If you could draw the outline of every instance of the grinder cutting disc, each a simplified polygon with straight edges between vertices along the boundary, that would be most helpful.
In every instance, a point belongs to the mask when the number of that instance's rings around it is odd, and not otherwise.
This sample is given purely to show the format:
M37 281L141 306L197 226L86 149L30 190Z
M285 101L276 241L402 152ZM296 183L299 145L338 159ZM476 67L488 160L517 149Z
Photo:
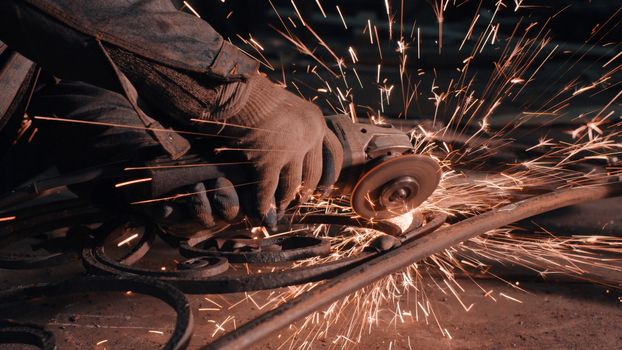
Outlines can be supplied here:
M386 219L405 213L418 206L432 194L440 181L441 169L437 162L428 156L418 155L406 155L390 159L379 164L364 174L355 186L351 196L351 205L354 211L362 217L369 219Z

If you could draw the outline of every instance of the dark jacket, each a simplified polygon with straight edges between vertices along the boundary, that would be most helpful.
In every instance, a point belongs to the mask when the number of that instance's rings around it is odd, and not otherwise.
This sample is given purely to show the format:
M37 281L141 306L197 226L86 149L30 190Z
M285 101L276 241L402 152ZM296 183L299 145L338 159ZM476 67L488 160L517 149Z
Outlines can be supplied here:
M258 64L222 38L209 24L197 17L177 10L169 0L1 0L0 5L0 39L22 55L38 64L47 72L64 79L84 81L126 95L135 108L142 122L149 127L162 130L162 120L156 121L146 115L138 105L138 95L131 82L117 69L106 48L119 48L171 68L207 75L215 80L226 82L241 79L246 75L256 72ZM173 158L181 157L190 146L178 135L168 132L152 134ZM0 86L0 93L13 90L22 85L19 79L10 81L10 86ZM5 67L1 72L11 70Z

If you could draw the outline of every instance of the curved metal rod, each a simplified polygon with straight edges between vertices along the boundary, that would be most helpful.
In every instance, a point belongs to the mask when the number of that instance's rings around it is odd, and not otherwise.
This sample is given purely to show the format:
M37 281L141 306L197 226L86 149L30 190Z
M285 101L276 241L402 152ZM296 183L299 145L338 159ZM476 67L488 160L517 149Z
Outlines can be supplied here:
M141 277L95 277L91 276L72 279L59 282L28 285L0 291L0 305L18 303L26 299L55 296L77 293L99 292L103 291L114 292L125 292L129 290L137 293L151 296L158 299L172 307L176 313L176 318L174 328L169 338L162 348L164 350L181 350L186 348L190 341L193 331L194 322L188 299L182 292L170 285L151 278Z
M210 271L201 271L187 270L167 272L137 268L125 265L106 257L100 245L86 246L82 251L82 262L89 272L96 274L104 274L122 276L138 276L146 274L172 284L187 293L196 294L230 293L279 288L297 284L320 281L336 276L343 272L375 257L378 253L365 251L358 255L323 264L284 269L276 271L253 274L220 274L212 276L200 276ZM339 215L309 215L299 218L293 218L293 224L328 224L370 228L380 231L388 235L398 236L402 230L397 226L388 222L379 222L373 223ZM422 226L418 231L426 231Z
M557 191L523 200L464 220L455 224L428 234L420 239L414 240L354 268L334 278L328 282L252 320L208 345L202 349L245 349L257 344L261 340L271 335L313 312L329 305L335 301L415 262L488 231L539 214L563 207L615 196L622 194L622 183L618 181L605 184Z

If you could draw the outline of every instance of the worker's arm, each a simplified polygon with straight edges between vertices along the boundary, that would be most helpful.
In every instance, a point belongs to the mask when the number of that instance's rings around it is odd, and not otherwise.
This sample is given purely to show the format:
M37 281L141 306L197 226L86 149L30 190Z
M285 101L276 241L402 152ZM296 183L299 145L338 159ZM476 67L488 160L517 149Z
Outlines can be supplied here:
M282 212L301 190L308 195L321 183L326 186L334 183L341 167L342 149L336 137L328 130L320 110L313 104L277 86L257 72L257 64L221 38L207 23L191 15L177 11L168 0L130 0L122 1L100 0L2 0L0 4L0 39L41 65L50 72L69 79L86 81L99 86L118 91L119 84L145 124L151 125L136 105L143 101L152 116L199 129L218 123L235 126L221 130L220 126L211 129L232 138L223 148L232 155L231 159L245 159L255 166L248 179L255 187L246 203L245 212L271 225L276 224L277 209ZM154 133L170 154L178 156L184 152L174 145L167 148L168 135Z
M82 82L62 81L55 84L49 84L35 93L30 104L29 112L35 115L48 117L61 116L69 120L100 124L91 128L80 123L67 123L46 119L38 120L39 132L37 138L46 148L47 158L53 158L57 169L64 174L114 165L122 169L126 167L133 168L110 174L95 181L69 186L79 196L113 211L125 212L130 211L153 220L170 233L183 236L192 235L239 219L239 202L236 189L221 171L214 168L209 179L204 177L207 167L184 167L190 160L186 158L173 162L161 156L161 150L156 141L144 130L132 107L123 95ZM174 200L157 200L163 197L179 197ZM133 183L126 186L117 186L118 183ZM210 163L209 158L200 161Z

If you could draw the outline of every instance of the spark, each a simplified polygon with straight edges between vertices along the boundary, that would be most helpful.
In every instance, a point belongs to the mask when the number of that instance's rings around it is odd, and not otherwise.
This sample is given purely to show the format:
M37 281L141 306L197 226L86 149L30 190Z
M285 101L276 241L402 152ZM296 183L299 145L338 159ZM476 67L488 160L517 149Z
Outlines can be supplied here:
M278 133L283 134L283 133L276 130L254 127L238 124L220 121L209 120L203 119L191 118L190 121L198 123L207 124L212 124L220 126L224 128L225 127L229 127L253 130L271 133Z
M448 328L443 328L443 331L445 331L445 333L449 339L453 339L453 338L447 329Z
M619 51L621 52L617 52L619 53L617 54L612 58L608 61L602 66L603 68L607 66L622 55L622 51Z
M272 149L250 148L246 148L224 147L219 147L214 149L215 153L218 153L228 151L234 151L255 152L270 152L268 153L275 152L294 153L298 152L297 150L285 149Z
M336 8L339 15L343 24L345 29L348 29L346 22L342 13L338 5L337 4Z
M349 54L350 52L351 58L353 63L357 63L358 62L358 58L354 49L350 46L348 49Z
M213 300L207 297L204 297L205 300L217 306L217 307L222 309L222 305L221 305Z
M421 49L421 34L419 26L417 29L417 58L420 59L421 57L421 53L420 55Z
M521 303L523 302L515 298L503 293L499 293L499 295L507 299L515 302L523 304Z
M373 32L372 28L371 19L368 19L367 22L367 27L366 27L368 31L369 35L370 43L372 46L374 43L373 36Z
M381 46L380 41L378 34L378 31L376 26L374 26L374 32L376 39L377 46L380 60L384 59L383 58Z
M316 0L316 3L322 14L325 19L327 17L325 12L320 2L320 0Z
M6 217L0 217L0 222L3 222L12 221L16 219L16 216L8 216Z
M237 48L246 55L257 62L261 65L267 68L272 71L276 70L270 63L266 57L262 53L263 47L257 42L251 38L248 40L239 35L235 35L242 40L246 44L251 46L259 55L261 59L257 58L252 54L245 50L240 47ZM231 42L230 38L228 42Z
M573 92L572 96L575 96L580 94L586 91L592 90L592 89L596 88L597 85L594 83L589 85L588 85L578 89L577 90Z
M195 167L221 166L245 165L250 164L254 164L254 162L248 161L243 161L241 162L227 162L205 163L198 163L175 165L162 165L152 166L132 167L128 167L124 168L124 171L147 170L166 169L182 168Z
M466 41L470 40L472 36L473 30L480 16L478 13L473 19L469 28L467 31L465 36L459 48L460 52L461 51ZM479 11L479 6L478 9Z
M146 178L144 178L127 181L115 184L114 186L115 188L119 188L139 183L143 183L152 181L152 178L150 177Z
M251 36L250 35L249 41L255 45L253 46L255 46L261 50L262 51L264 51L264 49L262 45Z
M294 1L295 0L291 0L291 3L294 8L295 11L298 16L298 17L300 21L304 28L305 26L306 28L306 24Z
M235 137L228 136L215 134L202 133L198 132L168 129L157 128L137 126L122 124L90 121L55 117L35 116L33 119L49 121L70 123L112 127L129 129L144 130L157 132L174 133L198 136L214 137L218 138L235 139Z
M183 3L184 7L189 9L196 17L201 18L201 17L197 11L186 1L183 1Z
M136 205L147 204L156 202L165 201L176 200L176 199L188 197L203 193L207 193L212 192L219 191L224 189L241 187L246 186L253 185L259 183L259 181L250 182L229 186L223 186L218 188L201 191L186 193L180 193L170 196L132 202L129 204Z
M138 237L140 235L138 234L134 234L129 237L121 241L117 244L117 247L121 247L122 245L127 244Z
M365 88L363 86L363 84L360 78L356 69L354 68L353 67L353 71L361 88Z
M387 19L387 21L389 25L389 39L392 40L393 29L392 24L393 26L393 22L391 17L390 10L389 0L385 0L384 2L385 4Z

